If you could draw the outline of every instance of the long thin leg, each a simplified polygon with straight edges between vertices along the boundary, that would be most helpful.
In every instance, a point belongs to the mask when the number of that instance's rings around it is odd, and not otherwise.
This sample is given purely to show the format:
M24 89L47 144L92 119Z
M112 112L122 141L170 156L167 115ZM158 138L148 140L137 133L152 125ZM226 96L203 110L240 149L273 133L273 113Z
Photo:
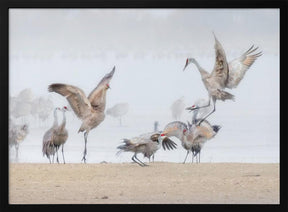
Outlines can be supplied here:
M206 115L206 116L199 121L197 125L199 126L206 118L216 111L216 104L215 106L216 99L213 98L213 108L211 112Z
M86 163L86 159L87 149L87 139L88 135L87 131L84 133L85 147L84 149L82 161L84 161L84 163Z
M58 152L59 146L56 147L56 152L57 158L56 159L57 163L59 163L58 154Z
M16 160L18 163L18 155L19 145L18 142L15 146L16 152Z
M141 161L137 156L138 155L135 155L135 159L137 159L141 164L142 162L143 166L148 166L148 165Z
M136 153L135 153L132 158L133 161L141 166L146 166L148 165L142 162L142 161L137 158ZM136 159L137 159L137 160L136 161Z
M190 151L188 150L187 149L187 153L185 158L183 164L185 164L187 157Z
M191 163L195 162L194 161L194 153L192 152L191 156L192 154L192 159Z
M53 154L53 159L52 163L54 163L54 161L55 151ZM54 146L53 148L55 148Z
M145 166L143 164L138 162L135 158L135 155L133 155L132 158L132 160L136 163L141 166Z
M62 146L62 151L63 161L65 165L64 151L64 143Z

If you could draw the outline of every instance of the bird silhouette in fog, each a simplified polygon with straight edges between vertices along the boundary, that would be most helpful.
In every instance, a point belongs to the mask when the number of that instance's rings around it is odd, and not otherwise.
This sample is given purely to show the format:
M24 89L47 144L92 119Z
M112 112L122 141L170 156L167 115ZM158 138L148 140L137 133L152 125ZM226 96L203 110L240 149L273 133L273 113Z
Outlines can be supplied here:
M83 90L75 86L66 84L62 84L58 83L52 84L48 87L49 92L55 92L65 97L68 101L75 114L82 120L81 126L77 133L84 132L84 139L85 145L82 160L86 164L87 146L87 140L89 132L105 120L105 115L104 111L106 106L106 95L107 91L110 87L109 83L113 76L115 71L115 65L111 72L105 75L102 79L98 84L95 89L94 88L87 98Z
M28 125L28 124L17 125L13 123L11 119L9 121L9 146L12 147L14 146L16 151L16 161L18 161L18 156L19 146L21 142L25 139L29 132Z
M206 107L210 106L210 101L212 98L213 106L213 110L204 117L199 121L198 125L214 112L215 112L216 108L215 106L216 100L220 100L224 101L229 99L233 101L235 96L223 90L228 87L229 89L236 88L240 82L243 78L246 72L251 66L255 61L256 59L262 55L262 51L254 54L251 54L259 48L254 48L254 45L239 57L233 60L229 64L227 61L224 49L216 37L214 33L215 43L214 47L215 49L215 64L212 72L210 73L204 70L194 58L187 58L185 66L183 72L190 63L194 63L198 69L200 74L201 74L202 80L208 92L209 96L209 101L207 105L202 107ZM187 107L186 110L193 110L198 108Z
M171 110L172 116L174 120L180 120L182 114L185 108L185 106L184 97L182 97L178 99L173 102L170 108Z
M107 109L106 114L111 116L115 118L119 118L119 121L121 127L122 125L122 116L126 115L128 113L129 109L129 104L127 103L117 103L119 104L116 104L112 107Z

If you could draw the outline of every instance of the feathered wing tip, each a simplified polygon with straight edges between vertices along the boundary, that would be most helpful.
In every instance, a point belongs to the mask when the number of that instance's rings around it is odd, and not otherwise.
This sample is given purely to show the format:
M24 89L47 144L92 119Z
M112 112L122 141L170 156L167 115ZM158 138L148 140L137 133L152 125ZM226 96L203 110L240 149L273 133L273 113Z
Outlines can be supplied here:
M113 77L115 70L115 66L114 66L111 72L105 75L103 79L109 79Z
M218 132L221 128L221 126L219 125L213 125L212 127L214 132L217 133L218 133Z
M215 42L215 48L221 48L222 49L223 48L221 44L217 38L213 30L212 32L214 36Z
M50 84L48 87L48 91L51 92L53 92L60 89L64 87L66 85L59 83L53 83L55 84Z
M217 97L216 98L221 100L224 101L228 99L233 100L231 101L235 101L235 96L225 91L218 89L216 91L212 92L212 95Z
M172 150L177 148L177 144L167 137L165 137L162 142L162 146L165 151L167 147L168 150Z
M212 33L214 37L215 41L215 42L219 42L215 34L214 30L213 29Z
M253 44L244 54L247 55L252 53L256 51L259 47L255 47L255 49ZM259 52L251 56L260 57L262 55L262 51Z

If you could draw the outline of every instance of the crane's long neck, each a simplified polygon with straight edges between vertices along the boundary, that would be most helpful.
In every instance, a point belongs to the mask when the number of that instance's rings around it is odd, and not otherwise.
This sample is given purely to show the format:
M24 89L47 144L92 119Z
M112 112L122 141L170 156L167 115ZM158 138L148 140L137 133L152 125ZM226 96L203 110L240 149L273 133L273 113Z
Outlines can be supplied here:
M196 66L201 75L202 79L203 79L209 76L209 73L203 69L195 59L193 60L195 61L192 61Z
M62 112L63 114L63 119L60 127L62 128L60 129L64 129L66 125L66 117L64 109Z
M58 120L57 113L57 109L54 109L54 121L53 126L58 126Z
M192 120L192 124L196 124L197 114L198 116L199 109L195 109L193 112Z

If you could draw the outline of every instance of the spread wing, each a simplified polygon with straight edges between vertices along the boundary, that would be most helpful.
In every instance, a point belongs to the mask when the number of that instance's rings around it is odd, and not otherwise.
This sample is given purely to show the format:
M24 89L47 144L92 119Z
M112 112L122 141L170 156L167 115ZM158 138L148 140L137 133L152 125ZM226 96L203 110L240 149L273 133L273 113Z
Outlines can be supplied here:
M215 43L215 47L214 45L216 57L215 62L214 68L212 72L211 73L211 77L216 81L224 88L227 82L228 77L229 73L228 64L226 59L226 55L224 50L221 44L216 37L214 33Z
M114 66L111 72L105 75L102 79L98 84L96 88L89 94L88 99L90 102L93 108L101 107L102 104L105 104L105 97L102 92L106 85L109 84L109 83L113 76L115 71L115 66Z
M75 86L64 84L57 83L55 84L51 84L48 88L49 92L55 92L65 97L68 101L71 107L77 116L78 118L83 119L91 113L91 105L85 94L83 90Z
M258 48L254 48L254 45L248 49L245 53L240 56L240 57L233 60L229 63L229 76L228 80L227 85L226 87L231 88L236 88L240 82L243 78L246 72L255 61L256 59L262 55L262 52L259 52L255 54L251 55L251 53L255 52Z
M168 150L172 149L170 150L172 150L177 148L177 144L167 137L165 137L162 142L162 146L165 151L167 147Z

